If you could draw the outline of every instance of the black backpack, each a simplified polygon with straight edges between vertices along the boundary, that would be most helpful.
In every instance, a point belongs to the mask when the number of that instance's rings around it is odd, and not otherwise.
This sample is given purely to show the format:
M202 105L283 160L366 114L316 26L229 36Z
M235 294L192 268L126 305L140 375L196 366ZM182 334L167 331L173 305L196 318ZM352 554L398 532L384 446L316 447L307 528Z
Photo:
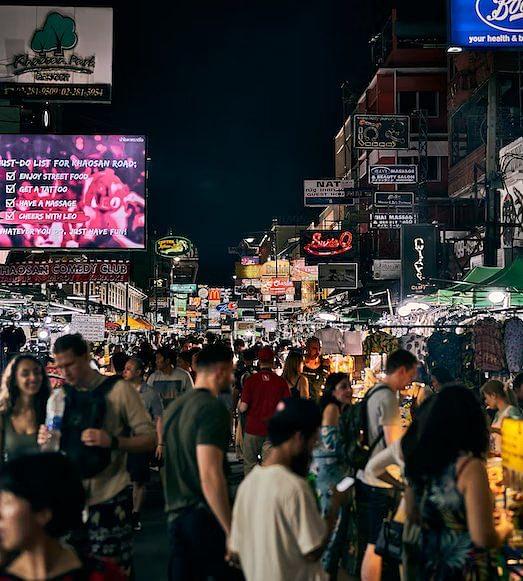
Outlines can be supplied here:
M359 470L363 470L368 462L374 450L378 444L384 437L383 427L381 428L377 438L371 443L368 438L368 420L367 405L370 398L375 394L385 389L390 389L386 384L379 384L369 390L360 403L353 404L341 417L340 422L344 459L350 470L355 473Z
M105 469L111 462L111 449L94 446L86 446L81 440L82 433L88 429L102 429L106 415L107 407L106 396L121 378L120 376L111 376L104 380L102 384L92 391L80 391L69 385L63 386L66 395L64 415L62 421L60 445L61 450L72 460L79 470L82 478L86 479L94 477Z

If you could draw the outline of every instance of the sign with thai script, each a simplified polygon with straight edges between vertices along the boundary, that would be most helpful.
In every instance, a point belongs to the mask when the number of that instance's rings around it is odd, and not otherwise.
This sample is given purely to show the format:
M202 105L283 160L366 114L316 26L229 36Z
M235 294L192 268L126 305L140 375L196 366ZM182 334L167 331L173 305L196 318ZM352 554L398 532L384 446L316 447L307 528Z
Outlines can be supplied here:
M130 265L129 261L107 260L91 260L75 261L70 259L36 262L28 261L28 262L0 265L0 284L9 285L15 285L51 283L105 282L128 282L130 278Z
M369 173L369 183L376 185L387 184L416 184L418 180L418 176L417 165L376 165L370 166Z
M374 229L399 229L405 224L415 224L417 221L417 214L410 212L387 213L375 213L370 215L370 226Z
M449 42L450 46L477 48L496 48L505 49L509 47L523 48L523 0L450 0L450 19Z
M306 230L301 233L300 243L302 256L304 256L306 265L313 265L321 263L344 262L355 254L356 250L355 245L355 238L352 232L345 230Z

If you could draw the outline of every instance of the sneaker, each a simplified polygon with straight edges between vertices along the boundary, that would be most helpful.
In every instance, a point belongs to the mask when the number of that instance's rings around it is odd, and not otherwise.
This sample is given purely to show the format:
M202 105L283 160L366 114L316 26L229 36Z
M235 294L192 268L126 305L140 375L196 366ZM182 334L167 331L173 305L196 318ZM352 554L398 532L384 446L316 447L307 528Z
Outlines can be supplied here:
M133 530L136 532L140 532L142 529L142 524L140 520L140 516L138 512L133 512L132 515L132 522Z

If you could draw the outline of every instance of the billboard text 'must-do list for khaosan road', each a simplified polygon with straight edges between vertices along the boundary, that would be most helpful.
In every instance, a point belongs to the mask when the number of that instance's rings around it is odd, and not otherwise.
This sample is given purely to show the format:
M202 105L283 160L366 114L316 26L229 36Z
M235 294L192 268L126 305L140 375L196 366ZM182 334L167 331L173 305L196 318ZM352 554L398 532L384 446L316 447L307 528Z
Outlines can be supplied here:
M145 245L145 205L146 199L145 140L144 136L118 135L0 135L0 248L85 249L97 250L116 249L143 249Z

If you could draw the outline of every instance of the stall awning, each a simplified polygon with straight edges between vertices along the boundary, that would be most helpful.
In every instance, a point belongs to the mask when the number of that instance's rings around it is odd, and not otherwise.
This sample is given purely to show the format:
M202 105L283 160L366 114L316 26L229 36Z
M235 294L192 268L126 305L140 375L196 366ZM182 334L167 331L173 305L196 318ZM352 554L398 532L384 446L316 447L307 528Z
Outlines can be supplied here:
M154 326L150 323L142 318L128 316L128 325L131 330L142 330L146 331L153 330ZM118 322L123 328L125 325L125 318L121 318Z

